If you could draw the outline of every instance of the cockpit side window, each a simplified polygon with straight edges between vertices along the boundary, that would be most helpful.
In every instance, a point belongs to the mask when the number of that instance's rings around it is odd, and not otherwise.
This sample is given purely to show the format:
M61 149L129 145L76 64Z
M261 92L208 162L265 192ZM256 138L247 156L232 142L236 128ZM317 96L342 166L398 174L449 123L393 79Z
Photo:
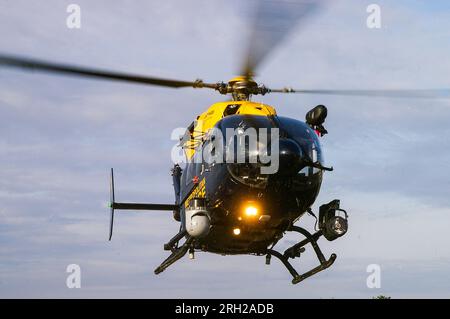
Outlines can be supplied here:
M316 133L305 123L294 119L279 117L281 128L286 132L288 136L296 141L301 147L304 153L308 155L313 162L318 162L323 164L323 157L319 139Z

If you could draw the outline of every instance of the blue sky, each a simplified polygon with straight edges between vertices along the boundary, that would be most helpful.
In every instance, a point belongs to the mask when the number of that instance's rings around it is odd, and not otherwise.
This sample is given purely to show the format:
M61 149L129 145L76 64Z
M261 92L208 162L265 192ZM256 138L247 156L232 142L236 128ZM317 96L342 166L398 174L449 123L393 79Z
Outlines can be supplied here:
M170 173L170 152L174 144L170 137L173 129L186 126L209 105L224 98L210 91L180 90L58 77L0 69L0 297L88 297L157 297L190 298L202 297L263 298L364 298L384 294L396 297L450 297L450 241L447 235L450 222L450 172L450 100L424 100L321 96L264 96L261 100L276 107L280 115L303 119L307 110L320 103L329 107L327 128L330 133L322 141L327 165L335 166L335 172L326 174L321 192L314 208L337 197L350 214L350 230L347 236L333 243L321 242L325 254L338 253L334 267L296 286L291 286L289 274L277 262L265 267L264 259L250 256L226 257L198 253L196 261L184 259L157 277L152 271L167 255L161 247L179 228L168 213L118 213L113 241L107 243L108 215L106 204L109 197L108 170L114 166L116 173L116 197L124 201L172 202L173 196ZM0 51L77 64L187 80L224 81L236 75L244 47L246 16L250 3L242 4L237 1L123 1L119 4L105 1L76 1L82 8L82 27L78 30L66 28L66 8L70 1L0 1ZM331 1L324 10L301 28L296 28L259 70L257 79L269 87L324 88L433 88L450 87L450 18L450 7L446 1L381 1L383 26L379 31L366 28L366 8L372 1ZM66 288L66 265L78 263L82 271L82 289ZM382 289L367 289L368 264L380 264L382 271ZM307 253L298 268L307 269L317 261ZM314 221L307 219L299 224L311 227ZM284 246L295 240L296 236L288 236Z

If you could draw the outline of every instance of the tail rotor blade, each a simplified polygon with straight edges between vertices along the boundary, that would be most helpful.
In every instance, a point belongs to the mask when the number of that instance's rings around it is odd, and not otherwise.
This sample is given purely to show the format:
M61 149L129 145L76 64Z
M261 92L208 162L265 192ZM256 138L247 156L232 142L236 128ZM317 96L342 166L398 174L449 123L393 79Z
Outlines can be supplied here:
M110 204L109 202L110 208L110 220L109 237L109 241L111 241L112 236L113 232L114 214L115 195L114 188L114 177L113 168L111 168L110 177Z

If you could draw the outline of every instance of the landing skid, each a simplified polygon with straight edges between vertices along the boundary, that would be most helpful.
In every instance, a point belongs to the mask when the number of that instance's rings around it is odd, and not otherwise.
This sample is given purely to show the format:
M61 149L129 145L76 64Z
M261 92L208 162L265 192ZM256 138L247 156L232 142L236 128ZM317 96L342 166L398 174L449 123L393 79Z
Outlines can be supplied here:
M339 208L339 200L334 200L329 203L320 206L318 222L319 230L313 234L301 227L292 225L285 231L297 232L306 238L287 249L282 253L273 249L273 247L258 252L257 255L266 255L266 264L270 264L271 258L273 256L279 259L284 265L293 277L292 283L297 284L310 277L330 267L335 261L337 257L334 253L326 260L317 242L323 235L328 241L332 241L346 234L348 227L348 216L346 211ZM172 264L184 256L189 251L194 252L194 238L188 235L186 231L181 231L171 239L168 243L164 245L164 249L172 252L170 256L155 270L155 274L159 274ZM316 267L300 275L288 260L300 257L305 250L306 244L311 244L318 259L320 264ZM178 243L185 236L186 240L179 248ZM311 210L308 212L315 217ZM341 216L343 213L345 217Z
M332 254L327 261L324 256L317 243L317 240L323 235L321 230L313 234L310 233L303 228L296 226L292 226L287 230L301 233L306 238L297 244L296 244L285 250L283 254L273 249L267 249L266 254L266 264L270 264L271 256L278 258L284 265L293 277L292 284L297 284L319 272L329 268L333 264L336 259L336 254ZM304 246L308 244L309 242L312 246L320 263L320 265L300 275L298 273L288 260L299 257L305 250Z
M160 266L159 266L153 271L156 275L162 272L171 265L186 255L193 241L193 237L189 236L181 247L176 247L179 240L186 235L186 232L180 232L171 239L168 243L164 245L165 250L171 250L172 252L170 256L162 262Z
M293 277L292 282L293 284L297 284L319 272L328 268L333 264L336 259L336 254L332 254L327 261L324 256L316 241L323 235L321 230L313 234L312 234L303 228L296 226L292 226L287 230L301 233L305 238L304 240L296 244L285 250L283 254L273 249L267 249L265 253L266 255L266 264L270 264L271 257L273 256L277 258L282 262ZM187 234L183 231L174 236L168 243L164 245L165 250L171 250L171 254L167 259L162 262L160 266L155 269L154 273L159 274L184 256L189 250L193 242L193 237L187 237L187 240L179 247L177 247L177 242ZM305 250L304 246L308 244L309 242L312 246L320 263L320 265L300 275L298 273L288 260L300 257Z

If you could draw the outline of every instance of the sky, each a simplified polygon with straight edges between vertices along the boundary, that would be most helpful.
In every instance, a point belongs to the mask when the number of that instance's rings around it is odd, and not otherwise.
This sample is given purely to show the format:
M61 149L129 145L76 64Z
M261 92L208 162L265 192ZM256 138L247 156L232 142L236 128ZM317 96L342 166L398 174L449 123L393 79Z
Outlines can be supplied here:
M173 129L186 126L211 104L225 98L209 90L171 89L47 75L0 68L0 298L370 298L381 294L397 298L450 298L450 240L447 234L450 223L450 100L284 95L263 96L257 99L275 107L279 115L300 119L315 105L324 104L330 109L326 125L329 134L321 140L327 165L335 168L335 172L325 174L322 188L313 210L337 197L349 214L349 234L333 242L319 241L326 256L335 253L339 256L332 267L297 285L291 285L289 273L275 260L267 267L263 256L226 256L198 253L195 260L184 258L156 277L152 272L167 255L162 245L178 231L178 225L167 212L116 213L114 240L107 242L109 215L109 167L115 168L116 200L169 203L173 202L171 151L176 142L170 138ZM245 47L247 18L254 2L197 0L189 1L122 1L52 0L46 1L0 0L0 52L29 56L54 61L185 80L226 81L237 74ZM294 29L258 70L256 79L270 87L290 86L301 89L347 89L450 88L450 4L446 1L356 1L328 1L323 11ZM366 28L367 6L375 2L381 7L382 26L379 30ZM67 7L71 2L81 6L81 29L70 29L66 27ZM81 289L68 289L66 267L77 263L81 269ZM381 287L372 289L367 286L367 266L380 265ZM315 256L307 252L295 265L302 271L316 266ZM289 234L279 248L285 248L299 239ZM298 224L311 229L314 221L306 216Z

